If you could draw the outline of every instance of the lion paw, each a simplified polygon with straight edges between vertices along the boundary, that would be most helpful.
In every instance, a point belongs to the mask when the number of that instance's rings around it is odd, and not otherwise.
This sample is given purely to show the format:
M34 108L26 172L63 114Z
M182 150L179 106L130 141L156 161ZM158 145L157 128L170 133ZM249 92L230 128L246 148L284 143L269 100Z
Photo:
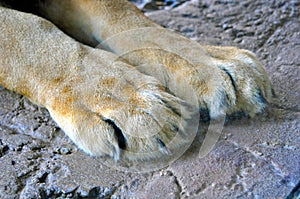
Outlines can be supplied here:
M272 95L271 85L264 68L252 53L246 50L242 50L232 47L223 47L205 46L162 28L150 28L132 29L113 36L102 43L102 45L129 61L129 63L137 67L141 72L155 77L161 81L172 93L194 105L195 99L196 98L198 109L208 109L211 118L217 118L223 115L241 111L248 113L251 117L262 111L267 102L271 101Z
M76 144L82 149L93 156L112 156L114 160L125 159L132 161L158 159L168 157L176 157L185 151L192 141L196 132L192 133L188 129L190 124L188 120L195 119L194 114L192 109L180 99L164 91L164 87L160 85L158 81L149 76L146 76L131 68L126 63L116 62L110 70L115 72L113 73L108 72L103 79L103 72L98 76L96 67L90 69L92 71L85 71L85 75L80 75L81 81L77 81L76 85L71 85L60 87L58 92L64 95L57 95L47 108L54 119Z

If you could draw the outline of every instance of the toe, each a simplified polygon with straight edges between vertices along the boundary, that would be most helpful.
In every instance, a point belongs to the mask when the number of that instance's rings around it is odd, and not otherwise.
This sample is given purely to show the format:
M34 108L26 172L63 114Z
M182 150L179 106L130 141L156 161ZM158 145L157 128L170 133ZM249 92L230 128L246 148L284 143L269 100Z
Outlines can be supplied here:
M118 128L121 136L119 136L119 147L121 151L121 158L128 159L132 161L158 159L162 158L166 156L175 157L179 155L176 149L181 148L183 153L191 143L196 133L195 127L192 132L188 127L191 123L191 121L198 121L195 116L194 109L191 108L182 101L169 94L162 92L145 91L141 90L138 94L140 98L144 100L146 106L137 106L134 104L127 104L120 109L103 116Z
M49 109L51 116L71 139L77 146L85 152L93 156L108 156L112 157L117 161L120 157L120 151L124 144L122 133L112 122L108 121L100 115L87 109L83 106L77 105L73 105L68 107L64 107L64 111L57 109Z
M230 113L242 110L243 111L249 113L250 116L254 116L256 114L260 112L266 107L267 103L271 101L272 97L272 91L270 82L268 77L263 67L253 54L251 52L244 50L239 50L234 48L233 51L236 53L233 53L225 59L215 59L215 64L228 75L231 81L236 93L237 101L236 106L232 107L228 112Z

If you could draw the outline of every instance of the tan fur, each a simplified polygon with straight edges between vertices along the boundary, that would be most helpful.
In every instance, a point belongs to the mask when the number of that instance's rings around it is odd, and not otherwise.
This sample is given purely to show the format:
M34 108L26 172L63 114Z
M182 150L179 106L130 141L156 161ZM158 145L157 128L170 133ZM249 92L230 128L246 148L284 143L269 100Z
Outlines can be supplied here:
M188 121L192 116L191 105L194 109L207 108L212 118L242 110L253 116L263 110L266 101L271 101L271 85L264 68L251 52L231 47L202 46L197 43L159 26L148 19L136 8L126 0L72 0L68 1L50 0L39 6L40 15L50 20L71 36L84 43L94 46L100 44L106 51L85 46L77 42L63 33L49 22L33 15L23 13L0 7L0 15L4 22L0 24L2 32L0 36L0 85L24 95L33 101L47 108L53 118L75 143L86 152L95 156L110 155L117 159L121 156L133 160L142 160L152 158L158 158L190 141L184 133L188 127ZM126 140L126 150L122 151L112 122L121 130ZM180 136L176 138L178 129Z

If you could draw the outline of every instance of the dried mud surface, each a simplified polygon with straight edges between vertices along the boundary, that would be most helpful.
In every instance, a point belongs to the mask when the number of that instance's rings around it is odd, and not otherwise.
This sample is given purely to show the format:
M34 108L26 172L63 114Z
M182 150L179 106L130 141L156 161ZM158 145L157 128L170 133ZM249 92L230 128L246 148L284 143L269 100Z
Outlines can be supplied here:
M24 97L0 88L0 198L4 199L17 198L297 198L300 194L300 72L300 23L299 18L300 2L296 0L247 0L243 1L235 0L194 0L192 1L181 1L179 5L169 6L162 10L158 10L154 7L145 9L148 16L159 24L175 30L200 43L218 45L230 45L254 51L265 65L277 95L277 100L267 112L254 119L240 118L229 121L224 128L221 138L209 155L201 159L197 157L203 134L200 132L192 147L178 160L170 166L160 171L142 174L116 171L101 164L100 160L92 158L77 149L52 120L47 111L34 105Z

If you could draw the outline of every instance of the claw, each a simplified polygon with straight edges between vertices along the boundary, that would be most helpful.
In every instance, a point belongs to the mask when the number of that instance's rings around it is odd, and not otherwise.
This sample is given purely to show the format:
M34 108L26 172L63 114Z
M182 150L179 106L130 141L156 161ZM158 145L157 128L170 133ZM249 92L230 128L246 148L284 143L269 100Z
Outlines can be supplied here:
M107 122L114 130L116 140L117 138L119 148L125 150L127 145L127 143L126 145L127 140L123 132L113 121L109 119L106 119L103 121Z
M165 144L161 139L157 138L156 139L159 145L160 149L160 151L164 154L168 155L172 155L172 152L167 148Z
M236 82L235 82L233 77L228 70L224 68L219 68L222 70L228 75L230 79L235 92L237 92L237 89Z
M263 95L261 90L259 89L256 95L256 96L258 103L263 104L267 104L268 102L264 96Z

